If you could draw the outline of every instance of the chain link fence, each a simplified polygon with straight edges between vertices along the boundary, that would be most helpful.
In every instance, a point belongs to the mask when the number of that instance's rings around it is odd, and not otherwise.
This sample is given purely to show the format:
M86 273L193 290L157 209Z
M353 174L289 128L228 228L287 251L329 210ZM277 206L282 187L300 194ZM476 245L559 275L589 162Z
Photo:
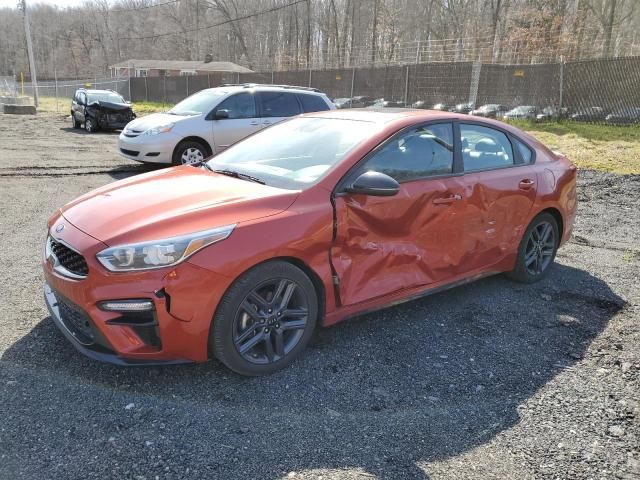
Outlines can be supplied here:
M321 70L296 70L241 74L234 73L176 77L170 76L105 79L91 79L69 82L40 82L38 88L40 97L55 97L65 109L76 89L82 87L113 89L132 102L142 101L173 104L203 89L229 83L256 83L297 85L317 88L333 99L363 96L391 101L397 104L410 106L417 102L426 109L440 103L448 105L467 104L476 107L487 104L500 104L505 110L528 105L526 118L535 118L536 114L546 113L547 119L570 118L582 121L621 123L640 123L640 57L618 58L542 64L508 65L473 62L451 62L417 63L402 65ZM26 84L23 88L25 95L32 95L31 86Z

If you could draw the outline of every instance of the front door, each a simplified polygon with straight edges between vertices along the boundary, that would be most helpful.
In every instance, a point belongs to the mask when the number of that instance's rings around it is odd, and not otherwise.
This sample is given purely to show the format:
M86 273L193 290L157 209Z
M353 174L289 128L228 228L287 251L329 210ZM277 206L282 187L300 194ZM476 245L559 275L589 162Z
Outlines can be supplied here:
M255 94L247 92L241 92L226 99L218 105L213 113L212 128L215 153L219 153L240 140L262 128L257 112ZM228 118L215 119L215 111L226 110Z
M447 281L457 275L465 266L460 264L464 253L460 248L464 234L464 220L465 202L462 176L458 175L460 159L455 155L453 127L451 123L439 123L413 127L394 136L371 154L351 173L343 180L347 184L366 171L377 171L393 176L401 185L399 193L391 197L381 197L342 193L338 187L335 199L336 221L336 239L331 251L331 260L338 278L341 303L349 306L404 289Z

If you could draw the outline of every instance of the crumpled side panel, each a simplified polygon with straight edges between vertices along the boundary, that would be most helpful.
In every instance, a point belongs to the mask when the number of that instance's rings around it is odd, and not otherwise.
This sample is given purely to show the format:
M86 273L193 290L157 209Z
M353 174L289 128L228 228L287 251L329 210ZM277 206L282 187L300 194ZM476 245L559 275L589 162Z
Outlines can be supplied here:
M463 218L462 200L450 205L433 205L433 199L452 195L458 191L458 183L455 179L403 183L400 193L392 197L376 197L360 195L349 195L336 198L337 235L332 254L332 261L340 282L340 294L343 305L353 304L400 290L443 280L457 273L462 253L456 246L460 243Z

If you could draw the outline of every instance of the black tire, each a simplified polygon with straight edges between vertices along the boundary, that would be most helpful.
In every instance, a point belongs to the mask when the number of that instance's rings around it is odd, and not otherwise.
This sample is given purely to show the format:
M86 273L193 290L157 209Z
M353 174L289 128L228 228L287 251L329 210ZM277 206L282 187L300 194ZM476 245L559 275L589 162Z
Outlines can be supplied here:
M554 216L548 213L542 213L534 218L526 230L520 243L515 266L513 270L507 274L510 278L523 283L534 283L540 280L546 276L554 262L560 240L560 234L558 224ZM544 232L544 226L548 226L553 237L552 240L543 241L543 239L539 239L541 232Z
M99 129L97 122L93 119L89 117L85 117L85 131L88 133L94 133L98 131Z
M188 155L191 150L196 156L192 158L193 162L204 160L211 154L208 149L203 143L196 141L189 140L180 142L173 152L172 159L173 165L179 165L190 164L183 160L183 155ZM200 152L198 154L192 151Z
M292 264L281 261L272 261L257 266L240 276L227 291L218 305L209 334L209 351L220 361L230 369L242 375L253 376L267 375L290 365L306 347L314 332L318 314L318 298L312 282L302 270ZM280 309L279 305L285 297L288 298L286 305ZM267 300L264 304L253 300L256 293L260 300ZM269 300L268 295L273 286L273 296ZM295 285L289 294L290 283ZM275 308L267 310L269 304ZM278 295L278 291L282 291L282 296Z
M75 117L74 112L71 112L71 115L72 125L74 129L80 129L81 127L81 122L78 121Z

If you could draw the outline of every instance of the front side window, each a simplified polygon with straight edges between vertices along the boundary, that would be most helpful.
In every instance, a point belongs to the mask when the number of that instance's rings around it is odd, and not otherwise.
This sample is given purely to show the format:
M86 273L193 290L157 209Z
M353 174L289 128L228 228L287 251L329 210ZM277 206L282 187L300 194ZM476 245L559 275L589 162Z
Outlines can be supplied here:
M404 182L432 176L453 173L453 128L451 124L445 123L413 128L408 132L393 138L385 144L359 169L359 174L368 171L375 171L387 174L399 182Z
M217 108L218 111L223 110L227 110L229 119L235 119L254 118L257 116L256 112L255 97L253 94L247 93L239 93L228 98L222 102Z
M271 186L290 189L301 189L318 181L335 165L339 163L353 148L378 131L380 127L374 123L362 121L308 117L293 119L279 123L252 136L248 139L237 143L214 157L207 164L213 170L233 171L245 175L249 175Z
M464 124L460 124L461 139L464 169L466 171L473 171L500 168L514 165L513 149L507 136L502 132L491 128L478 125Z
M272 92L263 92L257 93L261 102L262 114L263 117L287 117L297 115L301 113L299 104L294 94L287 92Z

